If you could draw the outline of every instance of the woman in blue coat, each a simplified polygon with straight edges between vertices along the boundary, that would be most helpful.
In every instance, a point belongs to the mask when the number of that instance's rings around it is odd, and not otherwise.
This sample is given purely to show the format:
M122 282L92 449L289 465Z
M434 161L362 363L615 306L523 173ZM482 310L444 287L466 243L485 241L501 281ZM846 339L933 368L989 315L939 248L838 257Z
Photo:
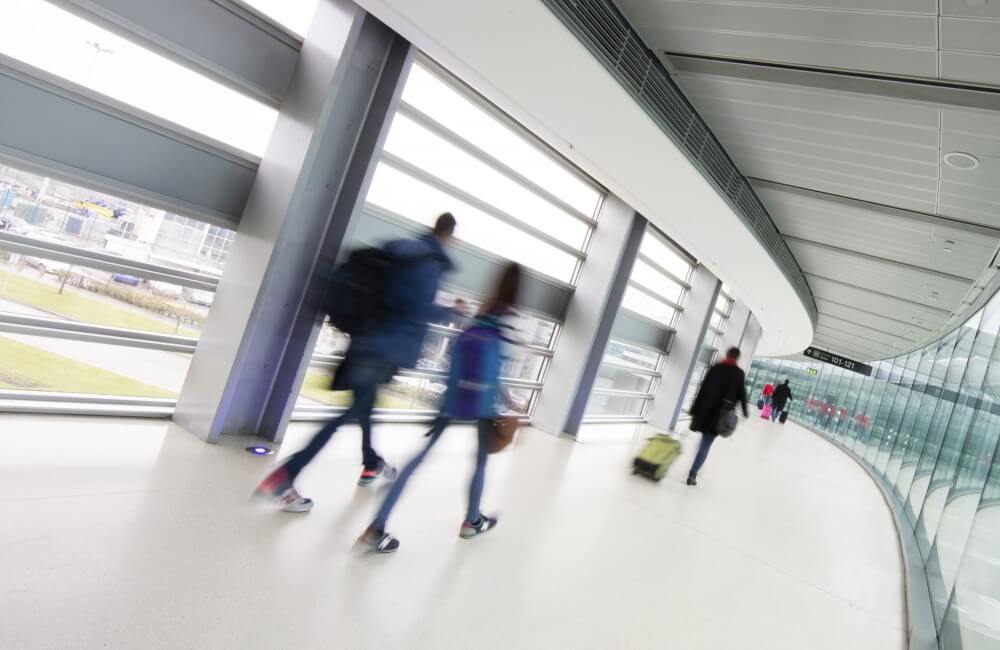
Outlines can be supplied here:
M478 443L475 469L470 483L468 507L459 535L465 540L486 533L497 525L497 518L483 515L480 509L490 442L501 402L507 400L499 381L503 360L502 347L506 339L501 319L511 311L516 300L520 279L520 267L512 262L503 272L493 298L486 302L472 323L460 336L452 354L450 375L440 413L428 435L430 439L424 449L401 470L372 523L359 539L360 543L379 553L391 553L399 548L399 540L385 531L388 518L409 479L453 419L473 420L477 423Z

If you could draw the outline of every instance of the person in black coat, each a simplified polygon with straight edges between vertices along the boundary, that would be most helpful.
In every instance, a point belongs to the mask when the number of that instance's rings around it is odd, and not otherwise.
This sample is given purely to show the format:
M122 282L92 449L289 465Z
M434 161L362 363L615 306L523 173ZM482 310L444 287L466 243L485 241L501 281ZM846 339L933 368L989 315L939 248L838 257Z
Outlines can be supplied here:
M710 449L717 436L717 424L727 409L735 407L736 403L740 403L745 418L749 417L744 371L736 364L741 354L739 348L733 347L728 350L723 361L713 366L705 376L690 411L692 418L690 426L691 430L702 433L702 439L687 480L687 484L692 486L697 485L697 474L706 460Z
M794 399L789 384L789 380L785 380L784 383L776 388L772 396L772 421L777 419L785 408L787 402Z

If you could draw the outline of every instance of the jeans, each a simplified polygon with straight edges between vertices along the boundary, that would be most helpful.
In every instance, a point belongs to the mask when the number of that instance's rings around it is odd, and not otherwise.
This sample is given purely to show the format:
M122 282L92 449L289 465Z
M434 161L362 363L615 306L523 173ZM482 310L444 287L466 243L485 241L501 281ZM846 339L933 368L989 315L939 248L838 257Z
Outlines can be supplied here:
M697 474L705 462L709 453L710 448L717 437L716 434L703 433L694 461L689 472L689 478L696 478Z
M785 405L781 405L781 407L776 407L772 406L771 421L777 421L780 416L783 410Z
M283 466L288 474L288 480L293 481L298 475L315 457L329 441L340 426L356 420L362 429L362 452L364 469L377 470L383 461L373 448L371 420L379 385L388 379L392 372L392 367L378 361L372 360L357 363L353 370L353 400L351 406L342 414L326 423L314 436L305 448L290 457Z
M423 461L451 421L448 417L441 416L436 419L429 434L430 438L425 448L406 464L391 487L376 515L372 525L378 530L384 530L391 512L402 493L408 480ZM488 419L477 420L478 442L475 468L469 487L469 497L466 521L474 524L481 518L480 503L485 481L485 471L488 458L488 443L492 428L492 421Z

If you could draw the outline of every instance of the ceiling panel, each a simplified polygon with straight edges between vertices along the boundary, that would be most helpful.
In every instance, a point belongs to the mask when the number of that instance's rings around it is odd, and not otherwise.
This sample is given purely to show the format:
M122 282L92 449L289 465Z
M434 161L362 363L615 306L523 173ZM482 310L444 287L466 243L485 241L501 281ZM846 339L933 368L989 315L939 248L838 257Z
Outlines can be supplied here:
M734 157L782 163L826 172L842 178L853 178L866 179L897 186L908 191L913 190L936 192L937 182L937 167L928 168L932 171L918 175L901 169L908 166L905 161L899 161L891 167L863 163L870 162L869 157L862 155L855 156L853 162L848 152L835 152L836 157L826 155L829 151L823 151L816 147L812 154L789 151L784 148L774 148L761 144L746 146L723 139L722 142ZM749 171L751 176L760 177L751 167ZM926 166L917 169L928 170Z
M916 336L903 337L891 332L887 332L857 323L852 320L835 317L825 313L820 319L819 325L829 330L868 339L881 345L894 345L915 344L918 340Z
M921 2L912 13L890 13L841 9L811 5L799 6L783 3L779 5L710 2L619 0L619 7L652 49L764 61L915 76L937 76L937 12L927 12L926 2Z
M934 48L937 36L936 16L925 14L892 14L790 6L769 6L765 4L736 4L712 2L666 1L633 5L632 22L644 33L655 34L657 28L664 28L710 32L719 32L815 39L848 43L867 43L898 47Z
M785 84L751 80L738 80L722 76L695 74L685 74L680 76L681 85L690 99L697 104L700 100L727 103L741 102L851 119L846 130L856 129L855 120L860 120L884 123L890 126L901 125L913 126L937 132L939 115L937 108L900 100L876 99L869 96L833 91L827 89L798 87ZM872 134L884 138L892 136L876 133ZM902 137L909 138L913 134L906 132ZM783 122L784 118L773 118L773 121ZM926 141L928 145L937 141Z
M829 9L834 5L840 10L856 10L936 15L937 9L937 0L765 0L725 0L728 5L767 5L779 7L789 7ZM656 12L659 6L677 0L622 0L617 4L629 13L645 11ZM942 0L944 1L964 5L966 0ZM641 13L635 15L641 17Z
M945 17L940 19L940 49L962 52L1000 55L1000 39L998 33L999 21L964 18L949 18Z
M755 189L783 235L833 246L885 259L923 267L973 280L978 277L993 255L1000 240L1000 233L974 233L937 222L933 218L874 207L864 208L826 196L813 196L756 182ZM943 252L950 247L951 253Z
M643 31L653 38L657 48L669 52L680 52L757 61L785 63L832 69L852 70L917 77L936 77L937 50L901 48L860 43L834 42L796 38L750 34L710 32L663 28L648 28Z
M809 279L811 288L816 298L854 307L863 311L880 314L901 322L911 322L927 329L935 329L947 319L948 313L943 311L929 310L920 305L889 295L878 294L853 286L814 276Z
M819 163L811 165L803 161L784 160L777 157L753 157L744 150L729 152L743 173L750 177L813 189L819 191L912 210L933 213L935 209L937 195L936 188L922 188L914 184L904 185L867 176L861 173L841 173Z
M760 133L755 130L722 128L715 130L717 136L726 147L739 147L764 152L776 152L813 158L822 161L845 164L881 172L890 168L894 177L898 173L900 179L909 176L917 177L924 184L936 184L938 173L938 158L936 150L923 149L917 157L894 156L888 143L883 142L881 147L868 140L864 149L850 148L830 134L825 138L812 138L808 140Z
M967 0L940 0L941 16L951 16L1000 19L1000 3L992 2L993 3L985 2L980 6L975 6Z
M1000 56L996 56L971 53L944 51L940 52L940 62L941 78L991 86L1000 86Z
M910 322L897 321L887 316L861 310L854 306L844 305L817 298L817 306L821 315L832 316L844 320L850 320L862 325L886 332L894 333L908 340L922 340L930 335L931 330L925 329Z
M904 266L891 262L861 256L800 241L787 242L805 272L889 295L897 296L910 301L941 309L954 310L971 287L969 280L942 275L916 267Z
M903 159L938 162L938 147L936 131L926 144L920 144L910 139L888 139L876 123L872 125L872 130L878 136L866 136L857 129L845 130L805 127L787 122L782 123L753 119L743 116L723 116L718 113L702 113L703 117L717 125L713 130L722 137L727 137L730 132L749 132L762 136L769 136L816 144L820 146L835 146L863 152L872 152Z
M829 333L815 335L814 344L818 347L853 359L866 360L877 359L892 356L891 349L881 348L875 345L871 345L864 341L848 337L836 336Z
M730 123L736 124L744 120L752 120L825 132L844 133L859 137L867 137L912 144L938 149L938 134L936 126L932 129L907 123L891 123L865 119L856 115L849 116L805 110L786 105L770 105L728 100L713 100L693 94L690 99L712 128ZM685 75L680 78L685 81L689 76ZM687 86L687 82L682 82L682 86Z

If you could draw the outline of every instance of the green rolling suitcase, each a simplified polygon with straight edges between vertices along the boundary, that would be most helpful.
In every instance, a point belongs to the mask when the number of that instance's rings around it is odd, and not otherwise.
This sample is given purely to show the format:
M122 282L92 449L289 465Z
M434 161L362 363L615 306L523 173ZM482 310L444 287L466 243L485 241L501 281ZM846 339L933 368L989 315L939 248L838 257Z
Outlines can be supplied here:
M671 465L680 454L681 448L678 440L665 434L656 434L648 440L646 444L635 459L633 465L633 473L641 475L656 481L661 480Z

